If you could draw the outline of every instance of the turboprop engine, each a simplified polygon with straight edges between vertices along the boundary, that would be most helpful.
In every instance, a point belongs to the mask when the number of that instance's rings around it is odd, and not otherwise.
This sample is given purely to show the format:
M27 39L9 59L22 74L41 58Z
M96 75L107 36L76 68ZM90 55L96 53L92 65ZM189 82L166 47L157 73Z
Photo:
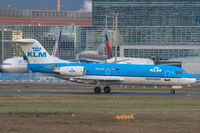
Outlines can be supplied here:
M67 76L71 77L76 76L84 76L85 74L85 68L81 66L67 66L65 67L61 67L55 70L53 70L63 76Z

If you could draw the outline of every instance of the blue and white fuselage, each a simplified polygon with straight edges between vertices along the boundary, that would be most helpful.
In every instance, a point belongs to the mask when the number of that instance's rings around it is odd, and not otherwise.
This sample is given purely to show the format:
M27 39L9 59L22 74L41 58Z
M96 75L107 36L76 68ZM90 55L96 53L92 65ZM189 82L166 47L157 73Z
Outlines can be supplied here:
M100 85L105 85L104 90L105 93L109 93L111 89L109 85L125 84L142 85L169 85L173 86L182 85L192 84L192 83L196 82L196 79L186 72L181 68L173 66L155 65L147 65L125 64L105 64L81 63L69 62L62 60L58 58L54 58L48 54L48 53L44 48L37 40L31 39L22 39L16 41L21 46L29 61L28 68L34 72L38 72L50 74L57 77L71 81L80 83L95 84L98 86L94 88L95 93L100 93L101 91Z
M47 64L29 64L28 66L30 70L37 72L55 74L55 69L65 67L77 67L79 66L84 68L84 72L80 75L75 76L77 75L71 76L69 72L69 74L63 75L59 73L56 74L61 76L58 77L66 79L67 78L68 78L75 81L85 83L83 82L88 83L88 81L94 80L90 83L95 83L99 82L99 83L108 85L113 84L130 84L137 85L135 84L146 85L183 85L190 84L196 81L196 79L191 76L191 75L187 73L182 69L178 67L172 66L165 66L159 65L161 66L149 65L139 65L117 64L98 64L76 63L49 63ZM75 70L70 73L76 73L76 69L73 69Z

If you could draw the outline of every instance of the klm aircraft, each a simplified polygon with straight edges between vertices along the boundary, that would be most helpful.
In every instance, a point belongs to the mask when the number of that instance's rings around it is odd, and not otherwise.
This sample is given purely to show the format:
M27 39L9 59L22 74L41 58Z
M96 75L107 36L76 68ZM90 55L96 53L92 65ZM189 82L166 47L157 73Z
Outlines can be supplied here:
M21 73L28 72L27 64L28 64L25 56L21 57L15 57L9 58L3 61L3 62L0 66L0 72L11 73L16 73L14 72ZM57 56L58 58L59 54L59 49L58 49L59 47L61 36L62 31L60 29L58 36L56 38L55 44L51 56ZM30 52L29 51L30 56L34 56L32 55L30 54L35 54Z
M52 75L52 76L79 83L92 84L97 85L94 89L94 93L101 93L101 86L104 86L104 93L110 93L111 89L110 85L151 85L157 85L178 86L191 84L196 82L196 79L186 72L181 68L173 66L155 65L147 65L125 64L109 64L101 63L103 64L87 63L82 63L70 62L54 57L50 56L48 52L44 48L37 40L31 39L22 39L16 41L22 48L27 57L29 62L28 66L29 70L46 74ZM175 93L175 89L171 89L171 93Z

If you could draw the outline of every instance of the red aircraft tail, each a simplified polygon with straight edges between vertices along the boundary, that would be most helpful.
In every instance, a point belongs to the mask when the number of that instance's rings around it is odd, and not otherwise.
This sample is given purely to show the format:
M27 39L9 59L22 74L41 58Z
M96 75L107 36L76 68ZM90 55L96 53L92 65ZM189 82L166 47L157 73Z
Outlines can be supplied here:
M110 39L109 41L108 36L106 32L105 34L106 43L106 47L107 59L113 58L112 57L112 52L110 44Z

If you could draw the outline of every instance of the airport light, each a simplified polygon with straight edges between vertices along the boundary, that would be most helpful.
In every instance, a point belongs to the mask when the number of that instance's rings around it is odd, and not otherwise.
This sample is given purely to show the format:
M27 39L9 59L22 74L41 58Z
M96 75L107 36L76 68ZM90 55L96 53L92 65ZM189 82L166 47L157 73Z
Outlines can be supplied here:
M2 55L1 57L2 61L3 64L3 57L4 59L3 55L4 57L3 52L3 30L1 30L2 34L2 39L1 37L2 41L1 39L2 43L2 52L1 50L2 54L1 52Z
M4 31L6 31L6 29L3 29L1 30L2 34L2 64L4 60Z
M115 53L115 65L117 62L117 58L118 54L117 56L118 51L117 50L119 38L120 36L119 37L118 24L118 19L119 13L115 13L115 12L110 13L110 15L108 15L108 11L111 9L108 7L106 7L106 16L105 21L106 33L107 31L107 27L108 29L107 24L108 26L107 20L108 22L108 16L112 16L113 20L113 28L112 41L114 45Z
M118 40L117 42L118 38L118 33L117 35L118 31L117 33L118 29L118 14L119 13L115 14L115 63L117 63L117 52Z
M118 40L119 35L118 34L118 17L119 13L113 13L113 37L115 38L113 38L115 49L115 63L117 63L117 54Z

